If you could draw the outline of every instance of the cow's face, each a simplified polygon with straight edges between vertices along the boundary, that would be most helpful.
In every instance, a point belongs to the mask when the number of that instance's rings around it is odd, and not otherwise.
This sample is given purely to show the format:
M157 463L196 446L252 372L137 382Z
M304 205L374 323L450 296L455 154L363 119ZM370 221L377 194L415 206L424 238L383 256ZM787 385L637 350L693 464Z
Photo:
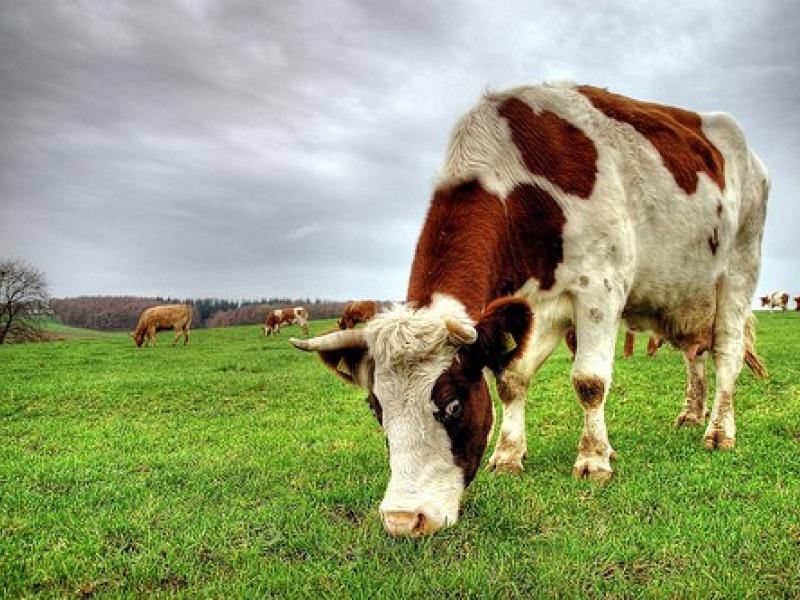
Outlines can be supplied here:
M144 331L140 331L136 330L138 331L135 331L130 334L135 343L137 347L141 347L143 343L145 334Z
M384 526L390 535L421 536L456 522L463 491L474 477L492 429L493 409L483 370L484 366L498 371L519 354L529 332L532 317L527 303L517 299L504 299L489 306L476 325L468 318L461 303L439 295L430 306L416 310L408 306L399 306L378 315L364 329L339 332L310 340L293 340L301 349L318 350L323 361L343 378L368 390L368 400L386 435L389 455L390 478L380 509ZM336 339L347 340L346 347L340 347Z

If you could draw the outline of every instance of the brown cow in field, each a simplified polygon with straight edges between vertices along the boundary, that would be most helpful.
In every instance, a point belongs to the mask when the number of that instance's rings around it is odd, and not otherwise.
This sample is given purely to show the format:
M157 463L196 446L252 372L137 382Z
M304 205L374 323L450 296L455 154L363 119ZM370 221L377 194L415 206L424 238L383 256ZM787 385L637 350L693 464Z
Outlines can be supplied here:
M796 301L796 306L795 310L798 311L800 311L800 296L795 296L794 299L795 303Z
M788 309L788 305L790 296L786 291L782 292L776 291L768 294L768 295L760 297L761 305L763 307L768 307L772 313L773 308L778 308L784 312Z
M308 333L308 320L309 316L308 312L303 306L299 307L276 309L268 314L264 328L264 335L279 334L281 329L284 325L295 324L299 325L307 337Z
M176 333L172 344L173 348L182 334L184 338L184 346L188 343L192 312L191 307L185 304L173 304L152 307L145 309L141 314L136 328L131 334L138 348L149 341L154 348L156 343L156 333L163 330L174 329Z
M375 315L378 309L378 303L374 301L355 301L350 303L346 306L338 323L339 329L353 329L359 323L365 323Z

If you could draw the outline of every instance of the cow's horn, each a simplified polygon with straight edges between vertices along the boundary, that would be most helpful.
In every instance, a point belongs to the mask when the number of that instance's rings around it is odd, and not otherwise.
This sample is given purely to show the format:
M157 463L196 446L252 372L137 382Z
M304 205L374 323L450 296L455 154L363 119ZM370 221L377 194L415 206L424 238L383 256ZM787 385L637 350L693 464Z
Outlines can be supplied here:
M445 325L448 331L450 341L456 345L468 345L474 343L477 338L477 330L471 325L455 319L453 318L445 318Z
M342 331L338 331L309 339L304 339L290 338L290 343L297 348L306 351L328 351L349 348L366 348L367 344L365 339L363 330L346 330Z

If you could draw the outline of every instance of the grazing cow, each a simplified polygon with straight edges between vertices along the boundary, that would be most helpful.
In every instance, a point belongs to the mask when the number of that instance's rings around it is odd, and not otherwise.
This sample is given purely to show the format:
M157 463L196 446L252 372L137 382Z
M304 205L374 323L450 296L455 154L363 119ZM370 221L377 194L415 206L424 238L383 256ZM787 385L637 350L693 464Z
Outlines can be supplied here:
M172 344L173 348L182 334L184 338L184 346L188 344L192 313L191 306L184 304L171 304L147 308L141 314L136 328L131 334L138 348L149 341L154 348L156 344L156 332L164 330L175 329L175 336Z
M790 296L787 292L777 292L772 292L765 296L760 297L761 305L763 307L768 306L771 312L772 312L774 308L779 308L784 312L788 309L788 305Z
M303 306L299 307L276 309L268 314L264 328L264 335L279 334L282 327L286 325L297 324L302 328L304 335L308 336L308 321L309 317L308 312Z
M634 349L635 337L635 332L630 330L626 330L623 352L623 357L628 358L632 357ZM565 342L574 358L577 348L577 342L574 329L569 329L565 336ZM648 356L654 356L663 342L658 337L650 336L648 340L647 352Z
M623 351L623 358L629 358L633 356L635 340L635 332L628 330L626 333ZM648 339L647 351L647 355L651 357L655 355L662 344L662 340L655 336L650 335Z
M376 313L378 309L378 304L374 301L355 301L348 304L345 308L338 322L339 329L353 329L359 323L365 323L371 319Z
M708 448L731 448L735 441L733 387L744 360L760 376L764 368L754 351L754 322L749 308L758 275L769 181L763 164L748 147L739 125L728 114L694 112L634 100L594 87L557 84L518 88L488 95L456 125L415 251L406 302L379 313L364 327L291 342L300 349L318 352L323 362L342 378L368 389L368 401L387 437L390 477L379 512L389 535L420 536L456 522L462 491L474 477L493 426L493 408L483 370L494 371L504 412L498 441L487 468L518 472L527 453L524 408L529 382L570 326L575 328L577 347L570 378L585 414L573 475L606 481L611 476L614 451L608 439L603 410L611 383L615 344L620 319L636 330L649 330L686 353L688 394L677 424L701 423L705 412L705 355L712 349L716 368L716 397L704 438Z

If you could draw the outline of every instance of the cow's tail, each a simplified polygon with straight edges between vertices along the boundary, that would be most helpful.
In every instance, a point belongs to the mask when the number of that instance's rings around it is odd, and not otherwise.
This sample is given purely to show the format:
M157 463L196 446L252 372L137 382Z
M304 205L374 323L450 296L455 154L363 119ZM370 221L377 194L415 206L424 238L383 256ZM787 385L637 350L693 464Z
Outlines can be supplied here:
M755 350L756 334L756 317L750 312L746 319L744 329L744 343L745 347L744 360L747 365L750 369L755 377L759 379L765 379L768 375L766 367L762 358L758 356Z

